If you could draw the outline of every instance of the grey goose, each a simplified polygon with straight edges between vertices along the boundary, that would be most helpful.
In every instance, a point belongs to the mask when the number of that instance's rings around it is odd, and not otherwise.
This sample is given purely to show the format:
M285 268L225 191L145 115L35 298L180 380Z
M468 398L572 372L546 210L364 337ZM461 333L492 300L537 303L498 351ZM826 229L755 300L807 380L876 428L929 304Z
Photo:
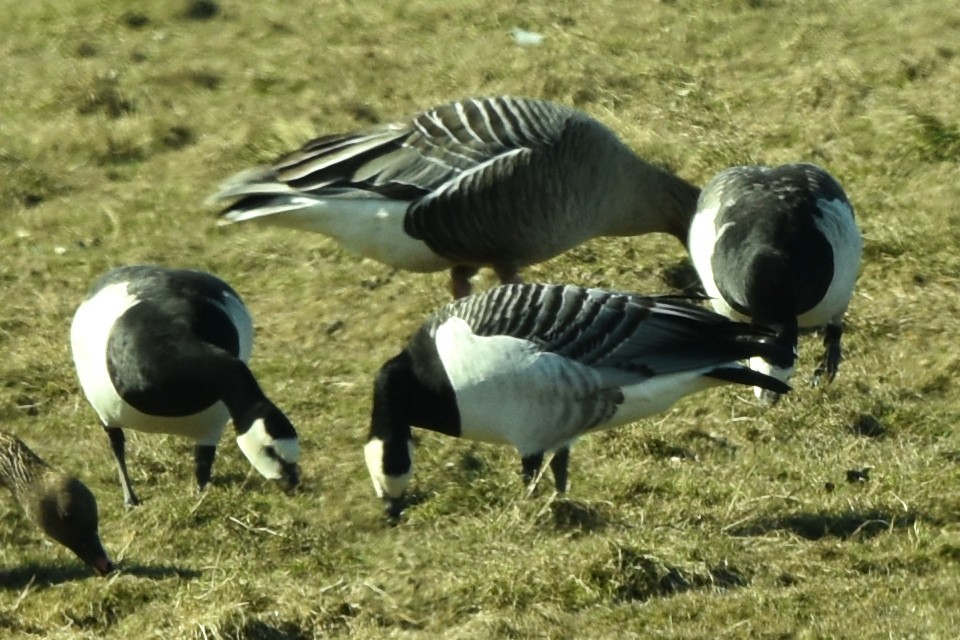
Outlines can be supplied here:
M721 384L759 385L782 394L790 388L785 383L747 368L737 361L754 356L786 358L781 347L769 342L773 334L764 328L736 322L685 300L558 285L508 284L452 302L427 319L400 354L385 363L375 379L369 437L365 447L365 460L377 495L385 500L388 514L397 518L403 508L403 497L413 469L412 426L467 439L512 444L520 453L524 478L529 481L539 472L545 452L553 452L551 467L558 492L566 491L570 443L585 433L624 424L667 409L684 396Z
M10 433L0 431L0 484L8 488L29 519L51 538L68 548L99 575L105 575L116 569L103 547L99 534L97 503L91 491L78 479L51 467L18 438Z
M821 167L800 162L776 167L738 166L722 171L704 187L690 229L688 246L695 267L715 310L728 317L774 328L781 344L795 355L800 328L824 328L824 353L814 373L814 382L834 380L839 367L844 316L852 297L862 254L862 239L850 202L837 180ZM758 357L750 362L752 367L786 381L793 375L795 356L784 363L770 362ZM773 402L777 394L757 388L757 395Z
M452 102L420 113L412 118L357 132L322 136L268 165L242 172L225 181L209 201L229 201L220 218L222 223L256 221L326 234L351 251L400 269L426 273L451 268L453 296L462 297L470 292L470 279L480 267L491 266L504 283L517 282L520 267L544 261L597 236L629 236L663 231L685 243L690 220L695 211L699 188L641 159L607 127L579 110L551 102L505 96Z
M126 468L124 429L180 435L195 440L195 474L198 488L203 491L209 481L216 448L228 420L233 420L239 447L256 470L269 479L283 479L289 488L298 484L299 443L295 429L286 416L265 395L247 365L253 345L253 322L239 295L227 283L207 272L142 265L114 268L94 283L86 300L77 309L71 327L71 346L80 384L107 433L117 464L126 505L139 505Z

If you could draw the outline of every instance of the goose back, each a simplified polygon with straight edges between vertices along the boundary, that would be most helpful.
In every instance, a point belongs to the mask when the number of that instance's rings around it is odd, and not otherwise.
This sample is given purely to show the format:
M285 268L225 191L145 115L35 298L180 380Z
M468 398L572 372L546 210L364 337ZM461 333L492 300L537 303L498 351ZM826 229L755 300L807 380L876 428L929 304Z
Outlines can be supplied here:
M700 189L669 172L639 159L609 128L579 110L546 101L503 96L454 102L425 111L405 122L393 123L357 133L324 136L279 159L272 166L243 172L225 182L212 199L233 201L220 215L228 222L255 219L328 233L349 248L401 268L435 270L449 266L492 266L509 277L517 268L553 257L595 236L666 232L684 242ZM441 260L430 260L414 242L420 242ZM383 231L384 226L405 237L396 241ZM343 216L356 218L354 233Z

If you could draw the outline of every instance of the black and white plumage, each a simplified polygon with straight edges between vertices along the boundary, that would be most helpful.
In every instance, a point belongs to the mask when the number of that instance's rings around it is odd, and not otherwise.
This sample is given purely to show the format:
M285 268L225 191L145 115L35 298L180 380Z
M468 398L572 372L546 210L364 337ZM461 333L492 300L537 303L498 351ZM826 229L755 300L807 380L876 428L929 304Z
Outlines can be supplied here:
M348 250L406 271L429 272L451 268L453 296L462 297L470 292L469 278L481 267L492 266L503 283L518 281L518 268L552 258L594 237L667 232L685 243L689 222L695 210L699 189L675 175L639 159L609 128L582 112L556 103L507 96L454 102L425 111L404 122L397 122L358 132L320 137L265 167L245 171L227 180L210 200L232 202L221 214L221 222L257 221L327 234Z
M21 440L12 434L0 431L0 485L8 488L29 519L51 538L69 549L100 575L107 575L115 569L102 544L99 534L99 519L95 497L83 482L48 465Z
M247 365L253 345L252 319L238 294L222 280L206 272L137 265L115 268L99 279L75 314L71 328L72 351L81 386L107 432L118 466L126 505L139 504L126 470L123 429L180 435L194 439L196 480L201 491L207 485L219 440L228 420L233 419L238 445L254 467L268 479L283 479L291 487L298 483L299 442L290 420L266 397Z
M585 432L624 424L669 408L683 396L723 383L759 385L782 394L789 386L736 362L753 356L784 357L779 346L767 342L772 334L766 329L731 321L711 311L684 301L560 285L525 284L501 286L448 304L424 323L401 353L382 366L375 383L370 434L364 453L377 495L387 500L388 512L397 516L412 472L411 425L457 437L512 444L522 456L524 476L529 480L539 470L545 452L556 452L551 462L558 491L566 490L569 444Z
M795 355L800 328L825 327L823 356L814 376L815 383L825 376L828 382L834 380L840 361L843 318L852 297L862 254L862 238L856 223L853 208L839 183L826 170L811 164L790 164L777 167L739 166L722 171L704 187L690 230L688 246L696 269L716 311L732 318L770 327L777 331L781 344ZM782 362L772 362L759 358L751 361L751 366L787 382L793 373L795 357ZM757 395L774 401L777 396L757 388Z

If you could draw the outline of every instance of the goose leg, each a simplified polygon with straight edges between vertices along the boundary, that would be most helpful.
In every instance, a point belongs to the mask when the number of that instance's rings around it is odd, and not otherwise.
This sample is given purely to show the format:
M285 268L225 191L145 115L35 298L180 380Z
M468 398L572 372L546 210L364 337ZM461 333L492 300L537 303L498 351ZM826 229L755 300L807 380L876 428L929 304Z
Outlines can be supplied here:
M104 427L110 442L111 447L118 465L119 476L124 496L124 502L126 506L131 507L141 504L141 501L134 492L132 486L128 473L125 460L125 436L121 428Z
M841 349L841 339L843 331L842 321L836 320L826 326L823 339L824 351L821 361L814 373L812 384L818 386L825 374L826 383L831 383L834 379L837 373L840 362L842 358Z
M555 482L555 486L558 493L565 493L568 488L568 468L570 452L570 448L566 446L555 451L550 462L550 468L553 473Z
M528 488L528 494L532 494L534 487L534 483L541 469L543 461L543 452L527 456L522 458L522 473L525 486Z
M195 467L195 474L198 493L204 491L210 479L212 466L216 452L216 445L203 445L197 444L194 449Z
M457 299L470 295L472 288L470 280L479 270L475 267L459 265L451 268L451 290L454 298Z
M495 265L494 270L499 279L502 284L523 284L523 279L519 274L519 269L514 265Z
M405 506L405 500L403 495L397 498L384 498L385 515L388 524L392 526L399 524L400 518Z

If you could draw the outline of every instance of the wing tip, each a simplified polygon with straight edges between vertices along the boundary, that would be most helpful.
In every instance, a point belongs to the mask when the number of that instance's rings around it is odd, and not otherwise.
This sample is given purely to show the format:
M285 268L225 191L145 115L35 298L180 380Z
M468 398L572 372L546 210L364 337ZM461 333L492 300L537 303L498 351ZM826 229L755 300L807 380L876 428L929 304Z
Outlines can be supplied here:
M779 394L787 394L793 389L789 384L777 378L739 364L731 364L713 369L706 375L731 383L757 387Z

